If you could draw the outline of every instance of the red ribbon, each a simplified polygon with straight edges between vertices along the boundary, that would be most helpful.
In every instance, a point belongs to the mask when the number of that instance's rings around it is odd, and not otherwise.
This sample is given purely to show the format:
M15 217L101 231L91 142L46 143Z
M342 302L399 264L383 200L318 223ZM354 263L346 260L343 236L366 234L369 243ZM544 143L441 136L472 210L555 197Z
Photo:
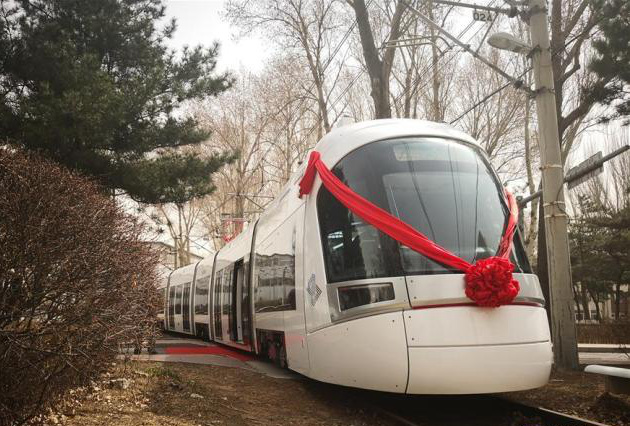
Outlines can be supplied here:
M409 225L360 196L337 178L322 161L318 152L312 151L307 167L299 184L300 189L299 193L300 197L311 192L316 173L318 173L323 184L334 197L357 216L397 241L415 251L439 263L461 270L465 273L466 295L479 305L495 307L511 302L518 293L519 289L518 282L512 278L513 266L509 260L513 237L518 219L518 207L514 196L507 189L505 192L510 210L510 214L506 230L500 242L498 256L480 260L473 265L435 243Z

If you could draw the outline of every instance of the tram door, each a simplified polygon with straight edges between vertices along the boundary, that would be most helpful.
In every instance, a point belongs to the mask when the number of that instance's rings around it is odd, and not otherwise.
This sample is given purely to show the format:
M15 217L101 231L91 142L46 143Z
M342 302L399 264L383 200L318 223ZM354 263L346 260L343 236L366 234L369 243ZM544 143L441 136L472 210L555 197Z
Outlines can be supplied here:
M242 315L243 309L242 303L243 297L244 275L244 267L243 260L239 260L235 265L234 275L233 279L235 284L232 287L232 300L231 307L232 305L231 326L231 339L234 341L243 342L243 319Z
M234 279L234 273L233 264L224 269L222 292L221 297L221 314L222 334L225 341L230 341L232 334L232 297L231 297Z
M191 288L191 283L186 283L183 287L183 302L182 313L183 331L190 332L190 326L191 322L190 317L191 308L190 310Z
M223 279L224 271L222 270L216 273L214 286L213 289L214 293L213 298L213 310L212 308L213 316L214 334L213 338L219 340L223 340L222 323L222 295Z
M249 276L250 266L249 262L246 261L242 264L240 278L240 287L239 298L240 302L239 309L240 307L239 319L240 317L239 340L246 345L251 345L251 310L250 289Z

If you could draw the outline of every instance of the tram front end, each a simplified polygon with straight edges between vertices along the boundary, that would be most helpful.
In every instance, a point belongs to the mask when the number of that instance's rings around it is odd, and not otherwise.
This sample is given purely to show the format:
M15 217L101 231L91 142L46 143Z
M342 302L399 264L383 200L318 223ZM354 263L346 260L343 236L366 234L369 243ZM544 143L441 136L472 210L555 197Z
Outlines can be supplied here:
M330 317L330 326L312 331L308 340L313 375L321 380L353 386L412 394L465 394L516 391L543 386L548 380L552 362L551 344L543 297L537 277L533 275L518 231L514 236L505 258L513 265L513 278L518 284L517 295L495 307L481 306L466 293L467 282L463 271L410 247L393 237L386 226L377 227L322 184L316 195L316 210L325 276L328 305L322 316ZM510 208L499 180L483 150L469 140L434 136L405 136L375 140L357 147L341 157L330 169L336 178L356 194L424 236L436 245L472 265L499 255L510 220Z

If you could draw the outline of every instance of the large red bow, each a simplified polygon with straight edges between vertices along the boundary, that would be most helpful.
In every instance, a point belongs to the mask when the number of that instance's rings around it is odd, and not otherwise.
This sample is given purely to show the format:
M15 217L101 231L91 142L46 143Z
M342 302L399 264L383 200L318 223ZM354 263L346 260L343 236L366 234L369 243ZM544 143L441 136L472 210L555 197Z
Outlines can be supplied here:
M508 224L499 246L498 256L487 258L472 264L443 248L409 225L360 196L338 179L323 163L318 152L312 151L303 177L299 183L299 197L311 192L316 173L319 173L322 183L333 196L357 216L402 244L419 253L437 262L460 270L465 273L466 295L480 306L495 307L512 302L520 290L518 282L514 280L512 274L514 267L509 260L513 237L518 222L518 207L514 197L507 189L505 192L510 210Z

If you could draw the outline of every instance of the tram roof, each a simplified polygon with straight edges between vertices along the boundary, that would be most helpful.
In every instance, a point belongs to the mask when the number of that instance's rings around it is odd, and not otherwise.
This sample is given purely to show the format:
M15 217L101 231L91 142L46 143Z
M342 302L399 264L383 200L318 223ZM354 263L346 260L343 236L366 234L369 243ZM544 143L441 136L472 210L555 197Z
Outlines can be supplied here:
M184 283L191 282L193 278L196 266L198 262L193 263L177 269L170 275L170 285L176 285Z
M379 119L349 124L335 128L318 142L313 149L320 152L323 161L331 168L347 154L363 145L381 140L408 137L433 137L457 140L479 146L478 142L469 135L446 124L414 119ZM292 176L276 198L269 205L261 215L261 220L267 220L269 216L277 214L276 210L287 198L291 194L290 198L292 207L287 209L292 211L300 202L296 195L297 191L297 182L302 175L309 159L305 158L303 163ZM219 251L223 254L233 251L235 247L246 243L252 231L249 227ZM178 269L175 274L177 282L194 271L194 266L192 271ZM210 256L201 261L203 265L212 263L215 256Z
M414 119L379 119L350 124L335 128L318 142L314 149L320 153L324 162L331 168L348 153L361 146L375 141L396 138L416 136L435 137L459 140L478 146L478 142L473 138L465 133L446 124Z

